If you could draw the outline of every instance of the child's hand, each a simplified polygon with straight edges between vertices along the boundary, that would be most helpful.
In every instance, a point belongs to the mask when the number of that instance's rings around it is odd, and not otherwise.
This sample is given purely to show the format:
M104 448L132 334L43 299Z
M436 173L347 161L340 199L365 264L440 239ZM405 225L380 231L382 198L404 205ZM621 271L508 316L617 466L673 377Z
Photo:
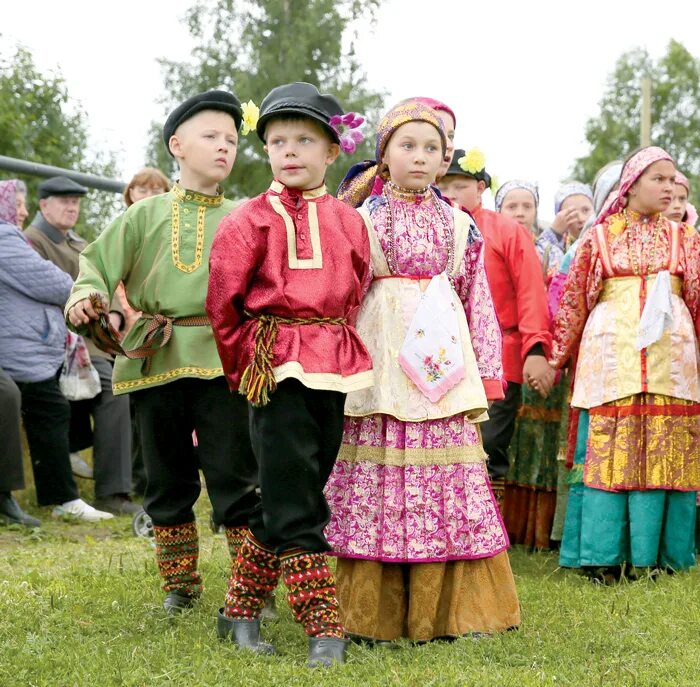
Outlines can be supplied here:
M68 313L68 317L71 324L76 327L88 324L90 320L96 320L100 317L93 307L90 298L85 298L72 306Z

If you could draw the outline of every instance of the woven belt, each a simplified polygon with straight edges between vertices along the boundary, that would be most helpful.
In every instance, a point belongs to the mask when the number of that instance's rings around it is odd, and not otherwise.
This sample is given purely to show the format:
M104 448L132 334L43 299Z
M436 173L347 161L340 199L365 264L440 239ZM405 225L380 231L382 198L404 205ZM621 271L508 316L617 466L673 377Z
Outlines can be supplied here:
M91 294L90 299L93 307L99 316L98 320L92 320L88 326L90 332L90 336L98 348L112 355L120 354L130 359L143 359L142 374L148 374L150 370L151 357L168 344L173 333L173 326L209 326L210 322L207 316L192 316L172 318L159 314L152 314L142 313L141 318L149 321L145 329L145 336L142 345L128 351L121 346L118 332L112 327L101 297L97 294Z
M310 318L293 318L264 314L255 314L245 311L246 316L257 321L253 359L244 370L241 379L239 391L253 405L257 407L266 405L269 401L269 395L275 391L277 387L273 371L274 348L280 324L291 325L306 325L319 324L342 325L346 323L345 318L314 317Z

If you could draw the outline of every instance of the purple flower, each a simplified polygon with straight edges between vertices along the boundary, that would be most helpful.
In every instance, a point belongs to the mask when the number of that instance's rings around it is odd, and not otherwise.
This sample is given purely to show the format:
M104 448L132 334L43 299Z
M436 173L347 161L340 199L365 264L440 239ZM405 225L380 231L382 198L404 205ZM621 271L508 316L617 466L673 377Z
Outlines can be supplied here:
M356 144L354 140L348 136L342 135L340 138L340 147L343 152L347 154L351 154L355 152L356 148Z
M330 127L338 134L341 150L347 154L351 154L355 152L357 145L364 140L363 134L357 130L365 121L364 117L352 112L341 115L335 115L330 118L329 123Z

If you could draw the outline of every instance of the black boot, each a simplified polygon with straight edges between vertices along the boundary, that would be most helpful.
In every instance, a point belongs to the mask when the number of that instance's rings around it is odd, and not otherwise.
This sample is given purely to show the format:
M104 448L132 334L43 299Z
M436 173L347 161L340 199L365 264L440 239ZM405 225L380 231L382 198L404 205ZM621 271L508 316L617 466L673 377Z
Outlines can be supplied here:
M185 610L193 607L195 598L177 591L169 591L166 595L165 599L162 606L169 615L177 615Z
M264 655L274 655L278 652L272 644L262 641L260 637L260 619L230 619L224 616L222 607L219 611L217 622L217 631L218 637L222 639L229 638L236 645L240 648L256 653Z
M350 640L334 637L309 637L309 656L307 665L311 668L320 667L328 668L334 664L344 664L348 644Z
M38 519L31 516L24 512L12 495L8 492L0 493L0 520L8 524L19 524L31 528L38 527L42 524Z

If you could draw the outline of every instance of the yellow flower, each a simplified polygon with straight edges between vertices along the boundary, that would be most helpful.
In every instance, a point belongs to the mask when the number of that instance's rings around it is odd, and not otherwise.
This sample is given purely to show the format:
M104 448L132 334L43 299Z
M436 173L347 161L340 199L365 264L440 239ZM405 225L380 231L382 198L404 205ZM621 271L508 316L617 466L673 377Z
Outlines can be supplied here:
M247 135L256 128L259 117L259 107L251 100L250 100L242 105L242 134Z
M466 154L458 160L459 166L466 172L470 174L475 174L484 170L485 166L485 155L478 149L474 148L466 152Z

